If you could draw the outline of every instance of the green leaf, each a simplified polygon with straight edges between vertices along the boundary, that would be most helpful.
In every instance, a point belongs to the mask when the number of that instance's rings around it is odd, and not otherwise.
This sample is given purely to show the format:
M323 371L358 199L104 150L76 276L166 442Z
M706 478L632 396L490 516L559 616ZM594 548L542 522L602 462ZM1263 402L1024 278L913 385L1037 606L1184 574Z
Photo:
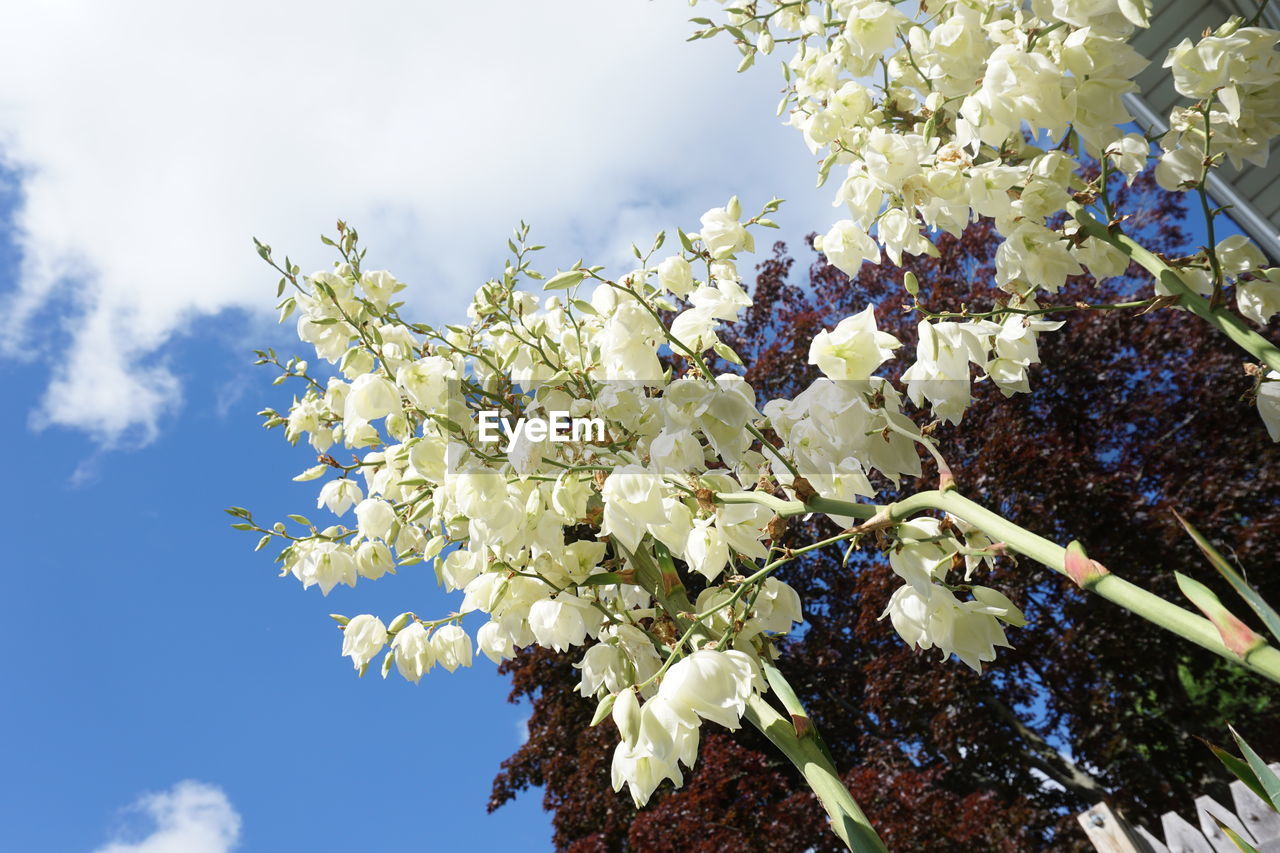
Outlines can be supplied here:
M577 269L570 269L572 270L558 273L546 282L543 286L544 291L569 289L580 283L585 277L585 273Z
M678 228L678 236L682 246L686 251L690 252L694 251L693 243L687 234L683 230Z
M1243 783L1260 798L1266 801L1267 795L1256 775L1247 762L1233 755L1220 747L1208 742L1204 741L1207 746L1226 768L1229 772Z
M603 572L589 576L578 584L580 586L596 586L609 585L621 583L621 578L616 572Z
M1257 777L1259 783L1266 795L1266 799L1275 810L1280 811L1280 779L1232 727L1229 727L1232 734L1241 750L1242 754Z
M1245 853L1260 853L1253 845L1246 841L1237 833L1215 817L1213 817L1219 828L1239 849Z
M1265 601L1243 578L1192 524L1175 511L1174 515L1207 559L1249 605L1259 617L1276 640L1280 643L1280 614Z
M286 517L301 525L309 527L313 526L311 521L304 516L296 514L291 514Z

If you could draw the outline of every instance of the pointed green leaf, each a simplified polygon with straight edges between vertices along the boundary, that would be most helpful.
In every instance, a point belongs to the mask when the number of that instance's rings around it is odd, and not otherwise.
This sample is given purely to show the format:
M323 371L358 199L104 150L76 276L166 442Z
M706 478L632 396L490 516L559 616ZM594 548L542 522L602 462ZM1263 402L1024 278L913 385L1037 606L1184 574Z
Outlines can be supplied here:
M1280 640L1280 614L1262 598L1192 524L1175 511L1174 515L1207 559L1249 605L1260 618L1278 643Z
M1280 812L1280 779L1232 727L1229 727L1233 736L1241 750L1242 754L1257 777L1259 783L1266 794L1266 800L1270 802L1273 808Z
M1260 798L1266 801L1267 795L1256 775L1247 762L1233 755L1220 747L1206 741L1206 745L1226 768L1229 772L1243 783Z
M614 572L604 572L591 575L579 583L580 586L596 586L617 584L621 582L620 576Z
M1223 833L1244 853L1260 853L1253 845L1246 841L1237 833L1217 818L1213 817L1215 822Z

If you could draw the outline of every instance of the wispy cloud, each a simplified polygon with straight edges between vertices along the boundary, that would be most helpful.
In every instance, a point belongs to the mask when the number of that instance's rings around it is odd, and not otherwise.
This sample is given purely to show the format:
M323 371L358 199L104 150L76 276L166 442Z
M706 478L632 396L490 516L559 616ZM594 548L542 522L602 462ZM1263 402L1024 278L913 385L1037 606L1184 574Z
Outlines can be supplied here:
M220 788L189 780L180 782L168 791L143 796L129 810L145 813L153 827L148 835L136 841L118 839L98 848L94 853L228 853L236 848L240 837L241 818Z
M15 288L0 296L0 353L50 363L48 388L34 422L87 429L104 442L147 442L182 399L182 368L166 350L191 321L230 309L269 312L272 280L249 246L254 234L316 269L329 263L315 239L341 216L359 225L376 261L415 285L416 299L437 321L456 314L480 281L499 270L507 229L523 216L533 222L537 239L559 249L551 265L637 242L738 192L758 204L780 186L812 184L811 166L771 112L775 86L733 76L734 52L725 44L686 44L688 7L679 1L501 0L484 6L377 0L355 5L330 0L177 4L154 0L17 3L0 32L0 161L19 178L20 200L12 216L22 260Z

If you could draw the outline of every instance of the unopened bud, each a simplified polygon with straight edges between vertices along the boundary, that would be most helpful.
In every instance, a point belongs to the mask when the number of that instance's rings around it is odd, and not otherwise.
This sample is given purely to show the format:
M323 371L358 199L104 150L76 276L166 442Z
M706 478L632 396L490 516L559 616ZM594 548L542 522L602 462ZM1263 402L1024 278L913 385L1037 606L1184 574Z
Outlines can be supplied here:
M617 695L612 711L612 715L624 743L630 744L635 743L638 738L640 730L640 706L633 689L627 688Z
M915 273L908 271L904 273L903 283L904 287L909 294L913 297L918 296L919 290L919 283Z

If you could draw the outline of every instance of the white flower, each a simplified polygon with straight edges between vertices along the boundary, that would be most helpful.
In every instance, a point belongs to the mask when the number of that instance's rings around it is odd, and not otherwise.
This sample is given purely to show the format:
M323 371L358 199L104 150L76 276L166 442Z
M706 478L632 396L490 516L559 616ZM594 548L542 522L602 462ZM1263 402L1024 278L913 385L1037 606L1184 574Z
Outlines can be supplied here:
M690 710L703 718L717 723L731 730L739 728L746 701L752 694L754 669L750 658L742 652L728 651L701 650L693 653L674 664L664 677L659 689L659 696L676 708Z
M700 237L714 258L721 259L728 257L741 250L754 251L754 242L752 236L738 220L737 200L733 199L728 207L714 208L704 213L701 219Z
M1067 242L1057 233L1036 223L1024 220L997 249L996 261L997 270L996 281L1002 288L1016 281L1022 281L1032 286L1056 292L1064 285L1068 276L1081 274L1083 270L1070 253Z
M427 413L444 414L448 407L450 382L457 377L451 361L439 356L429 356L398 368L396 375L396 383L419 409Z
M683 783L683 776L676 762L648 752L638 745L620 743L615 750L611 767L611 780L614 791L620 791L623 785L627 785L637 808L643 807L661 782L669 778L677 787Z
M1256 405L1272 440L1280 443L1280 372L1272 370L1266 373L1257 394Z
M1138 174L1145 168L1150 151L1150 144L1143 135L1135 133L1129 133L1120 138L1108 148L1108 153L1116 169L1127 176L1127 183L1131 184Z
M323 595L327 596L334 586L342 582L354 588L357 578L357 567L350 548L342 543L332 542L319 542L305 549L300 560L293 566L293 572L302 581L304 589L314 585L319 586ZM307 543L299 543L299 548Z
M1265 270L1265 277L1261 277L1245 282L1237 282L1237 306L1242 314L1261 326L1266 326L1271 317L1280 310L1280 268Z
M375 581L394 569L394 560L387 545L381 542L367 542L362 543L357 549L355 555L356 568L360 576Z
M876 243L868 233L851 220L840 220L825 235L815 239L814 247L825 255L829 262L848 275L856 276L865 260L874 263L880 262L880 250Z
M922 649L938 648L945 658L953 653L977 672L981 672L981 664L995 659L995 646L1009 646L997 617L1015 625L1023 623L1022 614L997 592L981 587L975 588L975 600L959 602L949 589L932 583L927 590L922 591L910 585L902 587L894 594L881 618L889 616L896 632L909 644Z
M391 504L384 500L373 498L367 498L356 505L355 512L357 519L360 534L367 539L386 539L391 528L397 520L397 516Z
M528 619L530 628L539 644L560 651L565 651L571 647L583 644L588 633L589 603L569 593L561 593L553 599L542 599L534 603L530 609Z
M477 631L476 642L482 652L494 663L500 663L505 659L513 657L515 652L515 645L510 634L506 631L501 623L490 620Z
M881 215L877 225L877 235L891 261L896 265L901 265L903 253L914 254L936 254L936 249L920 232L919 224L900 208L890 208Z
M681 312L675 319L670 327L671 336L699 354L714 346L718 341L715 331L719 324L712 309L703 307L694 307Z
M435 652L427 631L421 623L414 621L397 633L391 643L395 665L399 673L407 680L418 683L423 675L432 668L435 662Z
M437 662L448 671L453 672L460 666L472 666L473 653L471 637L460 627L454 624L449 624L438 629L431 637L431 645Z
M683 256L675 255L667 258L658 265L658 280L661 287L674 295L682 297L688 294L693 288L694 283L691 266Z
M330 481L322 486L317 502L317 508L327 508L336 515L341 516L352 506L362 500L362 493L358 485L352 480L344 478Z
M616 469L607 476L602 489L604 504L604 521L602 532L617 538L627 549L634 549L643 537L649 524L660 525L668 521L664 512L663 489L658 475L637 465L627 465Z
M392 295L405 287L399 282L388 271L367 271L361 274L361 286L370 301L381 307L387 305Z
M355 668L361 671L383 647L387 639L386 626L375 616L364 614L352 618L344 628L343 646L342 654L351 658Z
M1245 235L1235 233L1219 242L1216 247L1219 263L1225 274L1233 277L1242 273L1260 269L1266 265L1266 258L1258 247Z
M903 373L902 378L907 384L909 397L918 406L927 398L936 415L958 424L970 401L970 363L986 364L990 336L1001 327L987 321L951 322L934 323L926 320L918 325L919 339L916 350L917 361Z
M615 791L627 784L637 807L643 806L661 782L669 778L678 787L683 781L680 764L691 768L696 757L699 737L698 717L687 708L683 708L659 695L647 700L640 710L639 730L633 741L623 741L615 750L612 766L612 783ZM628 720L628 731L633 727Z
M1183 190L1190 186L1199 184L1204 156L1203 149L1186 145L1182 145L1172 149L1167 148L1161 155L1157 163L1155 174L1158 185L1167 191L1174 192Z
M842 320L833 331L821 331L814 338L809 348L808 363L815 365L828 377L835 380L865 380L892 355L892 351L900 345L893 335L877 330L873 306L868 305L862 312Z
M892 570L919 593L927 593L934 579L943 579L959 546L952 538L943 536L940 520L929 517L919 517L898 526L899 544L888 553Z
M703 575L710 582L722 573L729 560L729 552L727 544L720 530L714 525L715 519L693 519L693 527L688 536L684 554L689 567Z
M375 373L368 373L354 379L347 395L344 416L348 420L371 421L389 414L400 408L400 397L395 385L382 375Z
M751 624L761 630L774 633L784 633L790 631L793 624L803 622L802 604L798 594L791 586L771 576L761 586L755 601L755 612Z
M618 693L612 711L612 717L619 731L623 743L635 743L638 739L640 733L641 719L641 709L635 691L628 688Z

